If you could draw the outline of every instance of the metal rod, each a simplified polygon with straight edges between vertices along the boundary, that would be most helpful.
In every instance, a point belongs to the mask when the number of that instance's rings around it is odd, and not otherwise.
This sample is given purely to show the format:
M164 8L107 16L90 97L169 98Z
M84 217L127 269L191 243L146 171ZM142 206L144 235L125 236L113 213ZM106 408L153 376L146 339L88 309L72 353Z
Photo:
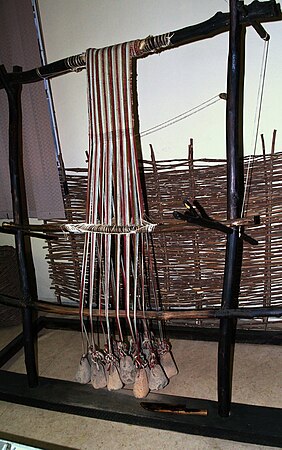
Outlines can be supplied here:
M235 0L230 0L230 24L228 70L227 85L226 130L227 174L227 217L232 220L237 219L240 215L243 193L243 107L244 65L245 41L245 28L239 22L239 6L242 2ZM220 416L226 417L230 414L232 390L233 361L236 329L236 319L225 318L220 320L220 333L218 349L218 409ZM243 248L242 242L239 235L239 227L235 226L232 234L227 236L224 277L222 299L222 306L223 310L238 308L238 299L240 284Z

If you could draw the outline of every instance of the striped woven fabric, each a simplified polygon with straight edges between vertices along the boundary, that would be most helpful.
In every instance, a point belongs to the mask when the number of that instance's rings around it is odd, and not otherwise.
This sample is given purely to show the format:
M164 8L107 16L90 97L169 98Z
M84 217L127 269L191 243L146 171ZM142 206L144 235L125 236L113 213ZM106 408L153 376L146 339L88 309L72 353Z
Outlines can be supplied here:
M177 369L170 352L170 345L163 337L162 325L158 324L160 341L153 336L145 319L138 323L137 318L137 309L144 311L151 303L151 297L155 308L159 308L157 300L153 266L148 236L153 227L144 218L144 210L138 164L134 122L132 78L133 68L133 59L140 50L140 42L136 41L98 50L92 49L87 51L87 59L89 122L89 153L86 216L85 224L80 225L85 232L85 238L80 295L80 312L82 331L83 353L75 379L82 383L91 382L95 389L107 386L108 390L121 389L124 385L133 383L133 394L138 398L143 398L152 390L158 390L166 386L170 377L177 374ZM106 320L106 332L101 318L105 347L101 349L100 339L95 341L93 322L93 306L98 304L100 316L104 315ZM88 298L91 331L89 336L84 323L84 308ZM123 331L119 317L121 309L125 310L125 316L128 324L130 339ZM109 320L109 308L115 309L116 323L119 335L116 340L115 326Z
M125 43L99 50L91 49L87 51L88 96L89 114L89 163L87 209L87 222L95 224L99 223L111 225L114 214L117 225L141 224L142 217L144 213L140 192L141 193L134 132L132 81L132 43ZM114 212L110 204L113 200ZM99 193L104 194L99 197Z
M137 328L133 326L129 317L129 310L137 307L137 297L144 300L144 283L138 283L139 272L144 270L143 254L146 238L137 233L123 234L116 231L127 227L133 230L151 226L144 219L144 210L138 165L134 125L132 81L133 58L135 54L136 42L129 42L102 49L88 49L87 56L89 126L89 151L87 205L86 222L91 225L94 232L86 233L85 240L80 301L82 311L86 295L88 291L90 312L94 303L98 303L100 308L105 308L106 314L110 304L116 307L119 332L122 336L118 315L120 305L128 311L127 319L132 336L136 338ZM112 234L99 232L100 228L116 230ZM108 344L110 349L110 326L107 320Z

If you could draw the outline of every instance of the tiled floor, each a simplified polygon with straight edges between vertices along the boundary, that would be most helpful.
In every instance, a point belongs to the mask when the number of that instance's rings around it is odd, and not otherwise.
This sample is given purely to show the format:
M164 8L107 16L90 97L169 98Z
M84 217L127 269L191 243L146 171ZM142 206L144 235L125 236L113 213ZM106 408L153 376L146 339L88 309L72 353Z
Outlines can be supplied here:
M136 450L157 449L227 449L253 449L271 448L178 433L153 429L54 412L17 405L0 401L0 431L60 445L64 448L87 449L132 449ZM277 407L281 407L282 389L281 373L282 369L281 347L237 344L235 358L233 400L239 402ZM189 397L198 397L216 400L216 368L217 346L215 342L173 341L173 352L179 368L179 375L173 378L165 390L165 394L183 395ZM72 380L76 371L81 351L80 336L78 332L45 330L39 334L38 349L40 375L68 380ZM4 366L5 370L24 372L23 352L20 352ZM17 327L0 329L0 346L2 347L20 331Z

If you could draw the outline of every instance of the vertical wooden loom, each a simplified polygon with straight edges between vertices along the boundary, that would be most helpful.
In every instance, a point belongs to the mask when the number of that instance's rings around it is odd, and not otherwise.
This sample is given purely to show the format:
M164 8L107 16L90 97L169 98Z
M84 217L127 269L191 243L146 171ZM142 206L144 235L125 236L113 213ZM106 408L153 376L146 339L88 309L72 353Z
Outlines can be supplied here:
M253 26L261 37L266 38L267 34L260 23L267 21L282 19L280 8L274 1L266 2L255 2L247 7L236 0L230 0L230 14L219 13L207 22L170 33L170 46L163 46L163 36L151 37L144 40L143 44L149 53L175 47L219 34L230 29L229 50L227 106L226 123L227 135L227 217L231 220L239 218L242 204L243 188L243 132L242 128L243 102L245 31L246 26ZM21 119L20 93L22 84L35 82L85 67L84 55L77 55L27 72L21 72L20 68L15 67L13 73L6 73L5 68L1 65L0 76L0 88L4 88L8 96L10 116L10 140L9 153L14 215L14 232L16 241L23 296L17 304L23 309L23 335L12 345L2 351L0 361L3 365L16 350L20 344L24 344L28 383L31 388L38 384L38 379L35 360L34 341L37 328L44 327L48 321L42 319L38 322L32 322L32 309L45 309L37 299L29 237L32 228L28 221L22 164ZM218 363L218 411L220 416L228 417L230 413L231 401L233 360L236 328L236 317L240 316L238 304L243 245L239 225L233 225L227 237L224 281L222 297L222 309L218 316L220 320L220 333ZM138 409L139 424L195 433L225 437L238 440L242 439L242 432L233 421L219 423L215 417L213 402L205 402L210 405L208 422L196 423L188 419L170 418L169 421L142 414ZM1 370L0 379L3 384L0 394L1 398L37 406L44 405L50 393L45 390L52 382L41 379L36 395L22 387L22 377L14 374L7 375ZM243 433L247 441L265 443L270 436L274 444L281 441L276 421L272 420L268 430L262 435L250 427L250 423L265 423L263 411L258 412L256 408L243 405L243 416L247 414L249 430ZM57 380L53 384L56 392L55 409L63 410L56 398L72 388L76 393L78 388ZM96 413L90 412L89 405L84 407L88 415L104 418L102 411L108 411L105 405L105 395L101 394L100 404L96 409ZM119 406L123 410L114 413L113 420L123 420L131 423L131 413L124 410L125 406ZM281 315L281 308L249 312L252 316ZM14 300L0 295L0 302L16 305ZM152 314L156 318L162 318L161 312ZM271 414L281 418L281 410ZM16 388L21 384L21 394ZM233 415L239 410L235 405ZM61 313L65 314L65 309L61 308ZM197 406L203 402L198 399Z

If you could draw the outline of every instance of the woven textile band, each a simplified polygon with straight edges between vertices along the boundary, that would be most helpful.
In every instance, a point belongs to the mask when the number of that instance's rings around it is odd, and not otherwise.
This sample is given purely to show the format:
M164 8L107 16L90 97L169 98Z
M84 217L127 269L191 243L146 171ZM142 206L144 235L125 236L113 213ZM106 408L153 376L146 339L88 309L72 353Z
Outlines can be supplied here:
M140 196L140 179L137 164L137 152L134 131L132 81L132 51L134 47L132 43L125 43L102 49L91 49L87 51L86 60L88 77L89 119L89 162L87 208L87 223L112 225L112 217L115 216L117 226L124 225L141 225L143 213L143 202Z
M119 339L123 349L127 348L119 315L120 310L124 309L129 333L131 337L134 357L131 361L137 370L143 369L148 363L141 356L140 342L144 339L140 335L140 327L137 320L137 310L144 310L152 301L158 310L154 266L149 233L156 225L146 221L137 153L137 141L134 110L135 93L133 91L136 85L133 81L137 52L154 51L154 45L165 45L169 41L164 37L157 41L144 42L143 49L140 41L119 44L108 48L86 50L86 63L88 87L89 145L87 194L85 223L64 225L71 232L85 234L80 293L80 315L82 336L91 352L95 349L93 310L94 304L105 318L106 329L103 328L105 339L105 364L109 372L107 384L109 390L122 388L123 383L119 377L119 357L130 359L129 355L116 355L115 350L116 341L114 328L110 318L109 310L114 308ZM90 340L85 326L83 313L85 305L89 307ZM144 335L149 336L148 324L143 321ZM87 348L83 343L83 356Z

